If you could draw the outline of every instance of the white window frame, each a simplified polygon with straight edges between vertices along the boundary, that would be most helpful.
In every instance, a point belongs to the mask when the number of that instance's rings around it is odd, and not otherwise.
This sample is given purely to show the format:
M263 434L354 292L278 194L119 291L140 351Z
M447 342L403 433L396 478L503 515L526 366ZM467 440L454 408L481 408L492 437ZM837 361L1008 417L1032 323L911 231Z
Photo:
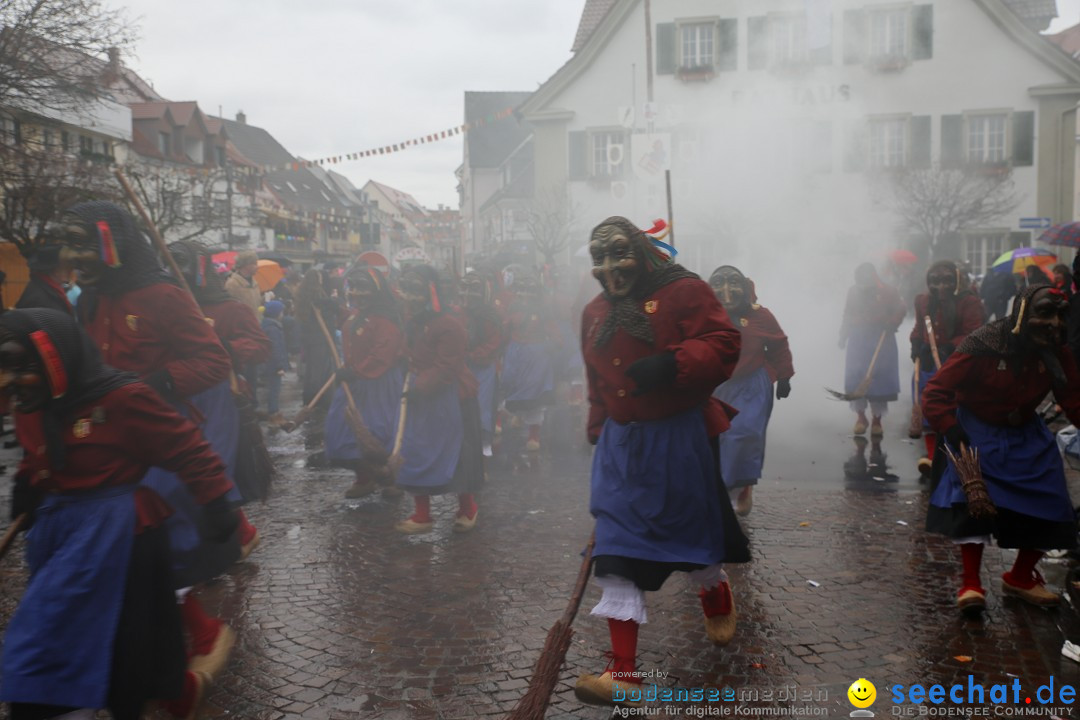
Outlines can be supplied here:
M596 179L611 179L623 176L628 165L628 141L626 131L622 128L596 128L589 130L588 139L588 161L589 177ZM617 162L611 162L617 153L621 153ZM614 150L615 145L621 145L621 151Z
M678 21L676 25L678 36L678 67L682 69L715 68L718 54L718 47L717 18L694 18ZM687 32L694 32L694 50L692 55L688 54L687 47ZM709 52L703 54L702 47L707 41Z
M873 170L887 170L905 167L910 163L911 147L911 115L886 115L869 117L867 125L867 167ZM877 131L881 131L883 135L888 127L899 128L899 134L878 138ZM901 145L897 154L894 144L898 139ZM881 147L880 143L885 143L885 147Z
M914 37L912 4L892 4L867 8L867 57L871 64L879 65L883 63L898 64L908 64L911 60ZM887 37L884 42L884 47L878 40L877 23L892 17L899 17L902 13L903 17L899 27L886 26ZM892 47L898 38L902 43L902 47L897 51Z
M801 13L770 13L768 19L767 26L769 67L784 67L802 65L808 63L807 32L807 16Z
M977 276L985 276L994 261L1003 253L1011 249L1010 230L1006 228L997 228L978 231L972 231L964 233L964 258L970 266L973 274Z
M977 165L1003 165L1011 162L1012 134L1012 109L992 109L986 110L964 112L963 137L964 158L967 163ZM1001 141L1000 156L989 157L989 143L986 135L985 128L978 128L974 126L996 118L1001 118L1003 125L1001 132L994 134L999 136ZM980 157L975 157L972 151L972 142L978 137L982 137L979 149Z

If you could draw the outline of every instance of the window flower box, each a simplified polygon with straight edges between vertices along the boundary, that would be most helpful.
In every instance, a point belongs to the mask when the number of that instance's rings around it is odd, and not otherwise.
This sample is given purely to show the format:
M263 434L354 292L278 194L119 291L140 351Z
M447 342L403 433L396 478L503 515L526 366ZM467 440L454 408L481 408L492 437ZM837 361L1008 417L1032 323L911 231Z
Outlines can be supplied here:
M677 77L684 82L707 82L715 77L715 68L711 65L701 66L679 67L677 71Z

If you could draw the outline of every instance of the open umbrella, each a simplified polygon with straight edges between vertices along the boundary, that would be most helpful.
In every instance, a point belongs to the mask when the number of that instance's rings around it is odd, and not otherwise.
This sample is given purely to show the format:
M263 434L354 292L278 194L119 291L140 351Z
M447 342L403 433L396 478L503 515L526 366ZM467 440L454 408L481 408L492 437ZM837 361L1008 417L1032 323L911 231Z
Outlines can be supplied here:
M238 253L235 251L225 251L211 255L211 259L216 265L223 264L230 270L233 269Z
M911 251L904 249L897 249L889 252L889 259L894 263L898 265L911 265L918 262L918 257Z
M1054 226L1045 231L1037 240L1052 245L1071 247L1077 248L1080 247L1080 222L1073 222Z
M1034 265L1044 268L1057 264L1058 256L1048 250L1025 247L1021 247L1004 253L995 260L991 269L996 272L1007 273L1023 273L1026 267Z
M261 292L266 292L273 289L284 276L284 271L280 265L276 262L271 260L262 259L258 260L256 272L254 278Z

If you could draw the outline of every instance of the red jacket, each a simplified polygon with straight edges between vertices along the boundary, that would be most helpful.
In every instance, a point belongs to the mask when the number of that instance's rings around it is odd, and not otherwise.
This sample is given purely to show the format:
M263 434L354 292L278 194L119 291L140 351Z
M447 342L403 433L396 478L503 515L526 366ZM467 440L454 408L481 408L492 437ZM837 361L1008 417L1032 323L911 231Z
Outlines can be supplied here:
M738 361L741 342L740 335L709 286L699 279L684 278L670 283L642 302L656 340L651 346L619 329L608 344L600 348L594 346L594 337L609 312L610 302L601 294L585 307L582 320L582 348L589 386L589 413L587 433L595 441L608 417L620 423L663 419L699 407L704 409L709 437L717 436L731 425L724 405L711 397L714 388L730 377ZM634 397L635 383L625 372L635 360L666 351L675 352L677 375L673 386Z
M487 367L496 361L503 346L504 334L496 312L484 313L478 321L481 325L480 337L475 340L468 349L468 361L477 367ZM473 322L468 317L466 322Z
M477 391L477 381L465 363L467 340L466 332L462 324L449 315L441 314L431 319L415 338L410 338L409 349L410 372L414 375L409 389L422 394L434 393L446 385L453 383L457 385L459 395L462 399L475 396Z
M250 365L264 363L269 359L273 348L270 340L262 329L256 313L244 303L232 299L220 303L203 306L201 311L212 320L215 332L237 366L237 370L241 371Z
M765 365L772 381L779 379L790 379L795 373L787 336L783 332L773 314L767 309L759 305L754 305L746 316L740 319L738 326L741 338L741 353L732 377L741 377L751 374Z
M1037 356L1028 358L1017 374L1015 360L1007 361L998 356L986 355L977 356L956 352L929 381L923 393L923 414L935 432L943 434L956 423L956 409L961 406L986 423L1002 426L1018 425L1030 420L1041 402L1051 390L1051 377ZM1080 375L1071 351L1063 347L1058 355L1067 379L1065 397L1054 397L1062 407L1071 423L1080 425Z
M49 492L77 492L109 487L138 484L150 467L157 466L176 473L201 505L220 496L232 487L222 462L193 423L179 414L153 390L141 383L134 383L117 389L77 410L63 432L66 455L64 469L53 469L46 454L45 438L41 413L15 415L17 439L26 451L18 471L20 475L29 476L31 486ZM138 488L135 492L138 521L136 531L157 525L172 513L171 508L149 488Z
M172 378L177 395L189 397L221 383L229 377L230 365L229 357L193 299L181 288L164 282L135 290L119 296L101 295L94 319L83 326L102 353L104 362L118 369L132 371L144 377L157 370L167 369Z
M365 318L358 315L351 316L345 323L342 329L342 339L344 350L344 364L360 377L371 379L378 378L400 361L404 354L404 336L396 324L388 318L380 315L373 314Z
M983 325L985 321L984 307L980 299L973 294L967 293L956 298L956 313L955 326L948 335L943 314L940 307L931 319L934 329L935 341L939 349L948 344L954 351L969 334ZM925 325L925 318L928 314L929 295L924 293L917 296L914 302L915 314L915 322L910 337L913 342L917 341L923 345L929 346L929 337ZM942 359L944 362L946 353L942 353Z
M523 307L519 301L512 308L506 322L506 335L511 341L522 344L543 344L558 345L561 340L560 332L547 307L539 307L535 308Z

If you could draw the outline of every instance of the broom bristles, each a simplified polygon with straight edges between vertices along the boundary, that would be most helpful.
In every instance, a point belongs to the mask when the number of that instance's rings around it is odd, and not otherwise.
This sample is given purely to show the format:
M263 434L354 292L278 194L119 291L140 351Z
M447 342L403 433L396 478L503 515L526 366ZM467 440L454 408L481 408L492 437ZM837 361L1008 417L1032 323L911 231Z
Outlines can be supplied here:
M995 517L997 513L993 502L988 493L978 460L978 450L962 444L958 453L954 453L948 444L944 445L947 454L961 480L961 486L967 500L969 514L976 519L987 519Z
M558 679L573 637L573 629L560 619L550 629L539 659L535 667L526 693L508 716L508 720L543 720Z
M866 396L864 390L862 394L854 393L845 393L831 389L826 386L825 390L833 399L841 401L848 401L848 402L860 399Z

